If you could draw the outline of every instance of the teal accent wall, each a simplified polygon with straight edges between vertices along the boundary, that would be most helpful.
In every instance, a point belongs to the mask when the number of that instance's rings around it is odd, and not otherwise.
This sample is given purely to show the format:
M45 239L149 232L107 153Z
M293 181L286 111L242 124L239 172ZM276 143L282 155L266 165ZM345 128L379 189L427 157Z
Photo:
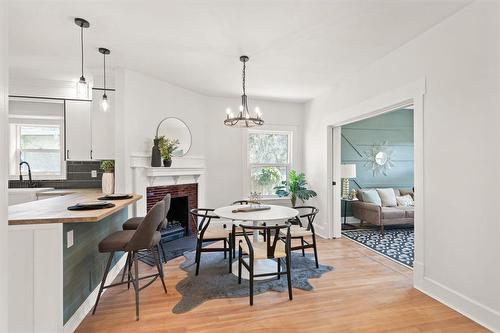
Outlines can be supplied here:
M341 164L356 164L357 171L355 181L359 184L361 188L382 188L386 187L407 188L413 187L414 183L414 162L413 151L414 147L413 120L413 109L401 109L395 111L342 126L341 159ZM364 152L370 149L373 144L379 144L385 141L389 142L387 147L393 151L392 159L394 166L388 172L388 176L380 175L374 176L370 167L365 166L366 162L363 158ZM359 188L355 182L350 180L350 189L357 189ZM350 210L348 206L347 215L351 216Z
M125 208L98 222L67 223L63 225L63 279L64 283L63 292L63 298L64 310L63 317L65 324L98 285L102 278L109 254L106 253L102 254L98 252L98 246L99 242L110 234L116 231L122 230L122 225L127 219L129 211ZM74 236L74 245L68 249L66 246L67 231L73 230ZM112 268L123 254L123 252L115 253Z

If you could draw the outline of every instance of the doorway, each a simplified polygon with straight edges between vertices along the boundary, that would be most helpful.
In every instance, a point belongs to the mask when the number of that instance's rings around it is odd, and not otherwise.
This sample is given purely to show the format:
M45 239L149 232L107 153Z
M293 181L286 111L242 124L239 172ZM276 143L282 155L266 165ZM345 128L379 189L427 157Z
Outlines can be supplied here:
M425 80L421 79L411 84L387 92L331 115L327 125L327 169L328 183L332 185L327 193L327 215L329 223L328 231L331 238L342 238L341 175L341 126L354 122L380 115L406 107L413 106L414 124L414 147L413 151L414 165L414 181L415 195L414 199L417 204L414 211L414 258L413 265L414 283L416 287L422 285L423 278L424 256L424 223L423 219L424 207L423 195L424 187L423 160L423 145L424 133L423 126L424 110Z

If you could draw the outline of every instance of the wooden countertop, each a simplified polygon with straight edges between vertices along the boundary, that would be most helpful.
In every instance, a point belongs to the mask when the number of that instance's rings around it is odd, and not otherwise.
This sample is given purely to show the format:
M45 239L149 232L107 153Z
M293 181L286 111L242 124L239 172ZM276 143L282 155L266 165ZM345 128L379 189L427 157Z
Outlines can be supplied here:
M9 225L37 224L52 223L97 222L130 205L141 199L143 196L134 194L133 198L122 200L116 200L112 201L115 207L104 209L81 211L70 211L66 208L80 202L91 201L95 201L99 197L103 196L100 190L95 190L85 190L74 193L56 197L19 204L8 207L8 217Z

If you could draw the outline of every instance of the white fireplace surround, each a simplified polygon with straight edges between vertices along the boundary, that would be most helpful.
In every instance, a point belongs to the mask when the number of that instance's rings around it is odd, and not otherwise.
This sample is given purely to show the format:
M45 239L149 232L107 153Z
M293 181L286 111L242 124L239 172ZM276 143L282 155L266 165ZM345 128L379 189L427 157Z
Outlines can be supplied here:
M136 211L132 213L136 216L144 216L146 213L146 188L153 186L164 186L181 184L198 183L198 203L204 205L205 181L204 177L206 170L205 158L201 156L172 157L172 167L151 167L151 155L146 153L131 153L130 167L132 168L132 192L143 195L143 199L137 202Z

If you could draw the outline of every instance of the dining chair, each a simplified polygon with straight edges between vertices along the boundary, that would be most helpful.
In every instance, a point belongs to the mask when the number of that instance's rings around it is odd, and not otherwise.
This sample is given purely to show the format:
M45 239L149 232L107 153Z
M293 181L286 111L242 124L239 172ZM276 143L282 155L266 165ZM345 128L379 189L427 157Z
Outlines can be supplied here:
M286 224L271 226L253 226L241 225L243 232L244 240L239 240L238 276L238 283L241 284L242 266L246 268L249 274L250 302L251 307L253 304L254 288L254 279L258 277L277 276L277 280L286 273L288 286L289 300L293 299L292 291L291 272L291 245L290 224ZM275 259L277 264L277 268L276 272L255 274L254 269L256 260L265 260L268 259ZM254 232L264 232L266 235L266 241L260 242L252 242L249 236ZM284 260L286 267L286 271L282 271L282 260ZM280 236L283 234L287 235L284 237Z
M236 237L239 236L243 236L242 230L241 228L237 226L237 224L233 222L232 227L232 252L233 258L236 258ZM234 201L231 205L245 205L256 204L260 205L261 204L259 201L249 200L236 200L238 201ZM264 236L264 242L265 240L266 234L262 234L263 238ZM264 223L263 221L262 225L266 225L265 221Z
M316 207L310 206L298 206L292 207L300 212L292 221L294 221L290 228L291 240L300 240L301 244L296 246L291 246L291 251L301 250L304 257L305 255L305 249L312 248L314 252L316 268L319 268L315 232L313 223L316 216L319 211ZM310 242L305 239L307 237L311 237Z
M167 215L170 209L171 205L171 193L167 193L162 200L165 204L164 219L159 226L158 231L166 227L168 222ZM122 226L123 230L136 230L142 221L143 221L144 217L132 217L127 220ZM161 249L162 257L164 263L167 263L166 255L164 247L161 240L159 243ZM127 264L129 261L127 258ZM123 276L122 279L123 281Z
M92 314L95 314L101 295L104 289L132 282L135 292L136 314L136 320L139 320L139 295L140 291L150 285L159 277L162 283L165 293L167 293L164 277L163 267L160 261L158 245L161 239L161 234L157 229L164 219L165 202L161 201L154 205L152 209L147 214L136 230L126 230L114 232L108 236L99 243L99 252L104 253L110 253L99 290L95 305ZM124 269L128 271L129 281L114 283L106 286L105 284L111 265L114 253L123 251L131 254L131 260L134 264L134 275L132 272L132 265L127 265ZM138 263L138 252L143 250L149 250L153 253L158 273L145 276L139 278ZM148 278L152 278L143 286L139 288L139 281Z
M197 240L195 262L196 260L196 270L195 274L198 275L200 266L201 256L202 252L224 252L224 257L225 259L229 257L229 272L232 273L231 248L231 229L227 227L227 224L223 223L216 223L211 220L216 220L220 218L213 213L214 209L199 208L197 209L191 209L190 213L194 223L197 225ZM203 243L210 242L215 242L218 241L223 241L223 248L203 247Z

